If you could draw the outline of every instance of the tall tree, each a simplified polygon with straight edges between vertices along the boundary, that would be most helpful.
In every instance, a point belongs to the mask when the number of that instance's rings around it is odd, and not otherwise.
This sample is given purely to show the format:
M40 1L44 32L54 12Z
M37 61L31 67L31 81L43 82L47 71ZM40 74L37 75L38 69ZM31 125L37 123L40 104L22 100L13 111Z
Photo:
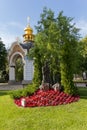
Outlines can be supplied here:
M76 93L75 88L73 81L73 75L75 71L75 66L77 65L77 61L76 56L78 51L77 48L77 42L79 38L78 35L78 31L80 31L76 28L75 28L74 24L71 24L72 20L72 18L69 18L65 16L63 16L63 12L61 12L59 13L57 18L54 17L54 14L52 10L45 8L44 8L40 18L41 18L36 27L37 31L36 39L35 40L36 44L34 48L32 49L34 53L33 53L36 60L35 61L35 63L38 65L36 66L40 66L39 72L41 72L42 78L43 80L44 78L45 82L50 82L50 79L52 83L60 81L59 80L59 76L61 73L61 83L64 87L64 91L67 93L71 94L75 94ZM36 63L36 61L41 61L40 62L40 64L38 64L39 62ZM38 50L38 52L36 51L34 50ZM42 69L42 73L41 71Z
M0 69L1 77L5 76L3 75L6 74L6 70L7 58L7 51L4 44L3 43L0 37Z
M61 83L64 87L64 91L67 93L71 94L75 94L76 92L76 87L74 86L73 79L73 75L75 71L77 59L78 50L77 49L77 45L79 37L78 31L79 31L75 26L74 24L71 24L72 20L72 18L64 16L63 17L63 12L60 12L57 19L58 20L58 24L60 32L60 60L61 76Z
M55 45L57 42L57 34L58 34L56 26L56 22L54 16L54 12L50 9L45 8L44 7L43 12L40 16L40 21L38 21L38 25L36 27L37 31L36 40L35 38L35 43L37 46L34 47L37 47L38 45L38 51L37 55L34 56L36 57L37 61L39 60L38 64L41 60L41 63L38 65L41 66L42 70L42 78L44 81L45 82L49 82L54 83L52 82L56 82L59 80L55 81L55 77L57 77L57 74L59 70L58 61L58 50L55 50L56 46ZM39 52L39 58L38 60L37 56Z
M81 63L81 69L82 71L86 71L87 73L87 36L85 37L82 39L81 38L80 45L80 53L82 57L81 61L82 65Z

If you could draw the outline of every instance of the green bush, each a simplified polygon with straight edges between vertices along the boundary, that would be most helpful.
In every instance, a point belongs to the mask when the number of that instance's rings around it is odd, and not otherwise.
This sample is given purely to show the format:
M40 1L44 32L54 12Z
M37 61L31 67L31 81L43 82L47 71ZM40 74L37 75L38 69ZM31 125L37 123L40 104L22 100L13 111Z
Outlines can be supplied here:
M11 95L11 98L16 99L17 98L29 96L33 94L34 94L34 93L38 88L36 84L31 84L27 85L24 89L18 90L13 91L10 95Z
M14 91L10 94L11 98L16 99L16 98L20 98L22 96L23 90L16 90Z
M26 88L25 87L22 93L22 96L29 96L33 94L36 90L36 89L33 84L29 84Z

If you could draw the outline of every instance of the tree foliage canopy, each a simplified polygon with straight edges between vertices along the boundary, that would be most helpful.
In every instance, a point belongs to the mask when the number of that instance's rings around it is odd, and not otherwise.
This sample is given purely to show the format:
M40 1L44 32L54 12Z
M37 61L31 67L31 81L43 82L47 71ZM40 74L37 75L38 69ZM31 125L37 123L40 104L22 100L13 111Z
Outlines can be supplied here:
M83 38L80 40L79 53L80 51L80 71L82 71L83 73L83 71L87 72L87 36Z
M35 67L37 68L36 71L37 69L39 73L40 74L35 77L34 78L38 77L37 80L38 83L39 78L40 80L40 83L43 78L45 82L55 83L60 81L60 76L58 75L61 75L61 83L64 87L65 92L72 94L74 94L76 93L75 88L73 81L73 75L77 64L76 60L77 62L76 56L78 53L77 45L79 37L78 32L79 31L72 22L73 19L69 17L63 16L63 12L60 12L56 18L55 19L54 13L52 10L45 8L44 7L43 12L40 16L40 21L38 21L38 25L36 26L37 32L37 34L35 40L35 44L34 48L31 49L30 54L31 55L34 57L35 61ZM37 72L34 73L37 74ZM41 77L40 79L39 77L39 76Z
M7 62L7 51L5 47L5 46L1 40L0 38L0 71L4 70L6 66L6 62L7 64L6 60Z
M8 73L7 70L8 72L7 67L7 51L5 47L5 46L1 40L1 37L0 40L0 82L4 82L8 80Z

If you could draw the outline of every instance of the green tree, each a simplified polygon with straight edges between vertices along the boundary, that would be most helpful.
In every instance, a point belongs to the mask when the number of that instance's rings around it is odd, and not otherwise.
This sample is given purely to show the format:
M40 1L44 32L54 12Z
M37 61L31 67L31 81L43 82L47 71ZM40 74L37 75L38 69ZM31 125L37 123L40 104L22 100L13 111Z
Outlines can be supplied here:
M82 38L80 42L80 49L81 61L81 65L80 63L81 67L80 67L82 71L86 71L87 73L87 36L83 38Z
M64 16L63 17L63 13L61 12L60 12L57 19L58 19L58 24L60 32L60 60L61 76L61 83L64 87L64 91L67 93L71 94L75 94L76 92L76 87L74 86L73 79L73 75L76 69L77 62L78 48L78 42L79 36L78 31L79 31L75 26L74 24L71 24L72 20L72 18Z
M7 51L5 47L5 46L1 40L0 38L0 71L4 70L6 66L7 56Z
M37 87L41 84L42 78L42 69L41 56L39 48L40 47L36 44L38 43L35 43L34 47L30 49L29 53L29 57L33 57L34 61L34 72L33 83L36 84L36 88Z
M38 25L36 26L37 32L35 43L36 44L34 48L32 48L33 51L31 51L34 55L32 56L36 58L35 63L38 65L36 66L40 66L39 72L40 72L42 76L41 79L44 79L45 76L45 82L50 82L50 79L52 83L57 82L59 81L60 77L59 75L61 75L61 83L64 87L64 91L67 93L71 94L75 94L76 93L76 89L73 82L73 75L76 69L77 63L77 59L76 57L78 53L78 48L77 50L79 36L78 33L79 30L76 28L74 24L71 24L72 20L72 18L64 16L63 17L63 12L61 12L59 13L57 18L54 17L54 14L52 10L45 8L44 8L40 18L40 21L38 21ZM34 50L39 50L37 51ZM36 71L35 73L37 73ZM39 62L36 62L37 61Z
M34 71L35 73L34 80L39 81L40 79L40 84L42 79L45 81L43 82L49 82L54 83L52 82L56 82L59 80L55 81L55 80L59 72L59 68L58 55L58 50L54 48L56 48L55 44L57 43L57 36L58 32L56 26L56 22L54 17L54 13L49 9L48 11L46 7L45 9L44 7L43 12L40 16L40 21L38 21L38 25L36 26L37 34L35 40L35 45L33 49L34 50L30 52L31 53L33 52L34 56L33 54L35 60L34 65L35 63L35 70L37 70L36 67L39 68L38 71ZM39 76L38 74L39 72Z
M7 51L5 47L5 43L4 45L2 41L0 37L0 72L1 78L5 78L6 74L7 75L6 71L7 59Z

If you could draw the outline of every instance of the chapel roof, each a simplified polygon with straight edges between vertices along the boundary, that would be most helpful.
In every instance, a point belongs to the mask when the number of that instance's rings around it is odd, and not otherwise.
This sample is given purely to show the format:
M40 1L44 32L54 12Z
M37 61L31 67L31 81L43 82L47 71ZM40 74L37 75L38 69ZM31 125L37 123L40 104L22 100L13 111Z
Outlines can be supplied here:
M24 44L25 43L20 43L20 44L23 49L27 49L28 52L30 48L34 46L34 42L27 42Z

